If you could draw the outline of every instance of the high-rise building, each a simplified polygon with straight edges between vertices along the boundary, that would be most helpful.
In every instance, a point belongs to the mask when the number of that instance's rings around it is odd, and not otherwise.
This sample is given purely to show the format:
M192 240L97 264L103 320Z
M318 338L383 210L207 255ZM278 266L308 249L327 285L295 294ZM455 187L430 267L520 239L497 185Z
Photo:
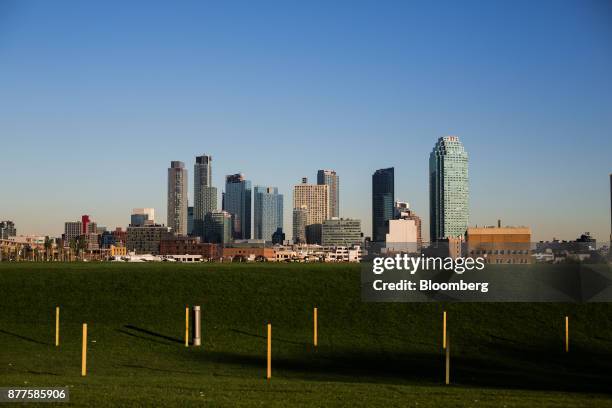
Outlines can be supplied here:
M212 156L206 155L196 156L196 161L194 167L194 210L193 217L194 221L193 234L204 239L204 221L207 213L217 210L217 188L212 186Z
M418 252L417 241L417 226L415 221L411 219L393 219L388 221L389 231L386 235L385 244L385 251L390 252L415 253Z
M193 235L194 227L194 207L192 206L188 206L188 213L187 230L187 234L189 235Z
M65 222L64 239L64 246L69 247L71 242L80 236L84 234L82 233L83 227L82 221L78 221L74 222Z
M14 222L12 221L1 221L0 224L0 239L8 239L9 237L13 237L17 235L17 233Z
M231 214L232 218L232 233L233 239L251 239L251 224L252 202L252 193L251 182L245 179L243 173L228 175L226 177L225 191L223 199L223 209Z
M283 222L283 195L278 193L278 187L272 187L254 186L254 238L267 241L271 241L275 232L280 229L282 234Z
M468 162L468 154L457 136L446 136L439 138L430 155L429 164L430 204L430 238L432 242L451 237L463 236L467 230L469 211Z
M154 217L154 208L133 208L131 218L130 225L137 226L142 226L146 224L154 224L155 222Z
M293 220L293 242L297 244L306 243L306 228L308 220L308 212L307 207L304 205L299 208L294 208L292 222Z
M210 243L227 244L231 242L232 236L232 216L229 212L216 210L206 214L204 225L204 238L206 242Z
M356 219L350 219L332 218L324 221L322 227L322 245L327 246L339 246L350 247L356 245L361 245L362 241L361 221Z
M421 219L414 211L410 209L409 203L400 201L396 201L394 208L394 220L410 220L414 221L414 225L416 229L416 241L408 241L412 243L416 242L416 248L418 252L422 247L422 229L421 225L422 223Z
M322 185L328 185L329 189L329 205L330 217L340 217L339 212L339 178L334 170L318 170L317 177L317 184Z
M376 170L372 176L372 242L384 242L388 231L388 221L393 218L394 210L394 167Z
M91 221L89 215L82 215L81 220L82 229L81 234L85 234L89 233L89 225Z
M612 256L612 174L609 175L610 181L610 206L611 218L610 237L610 241L609 250L611 258Z
M188 202L187 171L182 161L172 161L169 169L168 167L168 186L167 223L174 233L180 235L187 235L187 210Z
M293 208L296 209L305 206L307 210L306 237L307 243L312 244L321 244L322 225L325 220L330 218L329 213L329 186L325 184L308 184L308 180L304 176L302 183L294 186L293 197Z

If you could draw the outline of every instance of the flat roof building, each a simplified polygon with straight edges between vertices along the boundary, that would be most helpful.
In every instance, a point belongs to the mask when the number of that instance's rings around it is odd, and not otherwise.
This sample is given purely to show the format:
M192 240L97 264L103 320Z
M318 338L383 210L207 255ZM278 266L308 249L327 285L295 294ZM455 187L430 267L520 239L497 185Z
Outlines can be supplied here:
M484 257L485 263L494 264L528 264L532 263L531 254L531 228L522 226L518 227L510 226L501 227L500 222L497 227L492 226L488 227L468 227L466 234L467 255L471 257Z
M162 225L154 224L153 225L135 226L129 226L127 229L127 238L126 247L128 251L132 251L138 254L151 254L155 255L159 254L161 240L172 235L171 228Z
M336 246L349 247L362 244L362 240L361 221L356 219L333 218L324 221L322 225L322 246Z

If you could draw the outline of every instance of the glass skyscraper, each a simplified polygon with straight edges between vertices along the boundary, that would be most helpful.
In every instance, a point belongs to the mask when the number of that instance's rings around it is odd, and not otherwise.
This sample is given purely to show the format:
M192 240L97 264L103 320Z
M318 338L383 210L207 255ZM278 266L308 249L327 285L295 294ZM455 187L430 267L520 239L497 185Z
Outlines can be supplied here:
M293 224L293 242L297 244L302 244L306 243L306 229L308 218L308 213L307 206L304 205L299 208L294 208L292 216Z
M232 218L232 233L233 239L251 239L251 223L252 201L252 193L251 182L245 179L243 173L226 176L225 192L223 196L223 209L231 214Z
M187 230L187 234L189 235L193 235L194 227L194 207L192 206L188 206L188 215Z
M372 177L372 242L384 242L388 229L388 221L393 219L395 198L394 193L394 167L376 170Z
M461 236L465 234L468 225L469 207L468 170L468 155L458 137L453 136L439 138L430 155L429 165L430 203L430 241L434 241Z
M194 196L193 219L193 234L204 239L204 225L206 214L211 212L217 210L217 189L212 186L212 157L208 155L196 156L196 161L194 167Z
M204 239L206 242L222 244L227 244L231 242L232 228L232 217L228 212L215 210L206 214L204 225Z
M272 236L279 229L283 229L283 195L278 193L278 187L270 187L254 186L254 239L262 239L266 241L272 241Z

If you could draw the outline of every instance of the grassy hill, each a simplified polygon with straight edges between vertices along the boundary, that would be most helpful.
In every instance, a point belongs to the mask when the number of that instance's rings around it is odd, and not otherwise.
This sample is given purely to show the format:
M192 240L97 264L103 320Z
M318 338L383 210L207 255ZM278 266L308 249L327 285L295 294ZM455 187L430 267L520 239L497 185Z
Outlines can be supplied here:
M538 404L549 406L612 406L612 304L435 304L361 303L359 265L335 265L215 264L205 265L147 264L5 264L0 264L0 386L70 386L72 404L98 406L280 405L347 405L388 406L392 404L415 406L522 406ZM183 347L185 305L202 305L203 317L203 347ZM447 309L452 355L451 386L444 386L444 361L441 347L442 311ZM80 377L81 323L89 323L88 377ZM266 323L273 325L273 379L265 380ZM61 347L54 347L54 306L61 305ZM312 310L319 307L319 348L312 349ZM570 353L563 353L564 315L570 315L571 340Z

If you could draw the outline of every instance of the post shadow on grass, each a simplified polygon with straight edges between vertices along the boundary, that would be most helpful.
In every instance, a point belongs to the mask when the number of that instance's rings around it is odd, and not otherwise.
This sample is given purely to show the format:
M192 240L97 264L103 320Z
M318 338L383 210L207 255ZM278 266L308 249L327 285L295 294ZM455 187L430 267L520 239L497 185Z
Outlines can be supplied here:
M53 345L53 344L49 342L45 342L35 339L28 337L15 333L10 332L3 329L0 329L0 333L3 334L11 336L19 339L25 341L36 344L43 345Z
M141 328L135 326L130 324L131 325L125 325L124 328L130 330L156 338L165 340L169 342L176 343L184 344L184 339L181 339L173 337L152 331L147 329ZM126 333L136 336L133 333L127 332ZM137 336L139 337L147 339L146 337L142 336ZM152 338L148 340L153 340Z
M568 361L568 356L559 353L547 355L541 350L526 352L512 348L497 350L496 354L476 354L472 351L468 356L462 356L461 345L451 355L451 373L453 384L478 387L543 391L594 392L612 395L612 390L609 385L612 381L612 365L607 354L605 359L600 355L589 355L588 351L575 349L577 354L572 361ZM317 357L307 353L290 356L273 357L273 366L277 375L303 379L309 381L369 382L391 384L403 384L410 382L442 385L444 381L444 355L441 349L438 353L416 352L395 352L332 350L322 346ZM258 355L216 351L188 356L195 360L260 368L264 378L266 363L265 349ZM600 364L592 364L599 359Z
M197 372L182 370L173 370L147 366L136 364L122 364L118 366L120 367L132 369L139 369L156 372L160 372L174 374L186 374L191 375L198 374Z
M149 336L147 336L136 334L125 329L116 329L117 332L131 337L139 339L158 344L167 345L172 345L173 343L174 342L165 341L156 339Z
M309 347L312 346L312 343L303 342L291 340L284 339L276 337L274 337L274 342L278 342L297 345L305 346ZM256 338L265 339L267 339L267 336L255 333L252 333L237 329L230 329L230 331L241 335L248 336Z

